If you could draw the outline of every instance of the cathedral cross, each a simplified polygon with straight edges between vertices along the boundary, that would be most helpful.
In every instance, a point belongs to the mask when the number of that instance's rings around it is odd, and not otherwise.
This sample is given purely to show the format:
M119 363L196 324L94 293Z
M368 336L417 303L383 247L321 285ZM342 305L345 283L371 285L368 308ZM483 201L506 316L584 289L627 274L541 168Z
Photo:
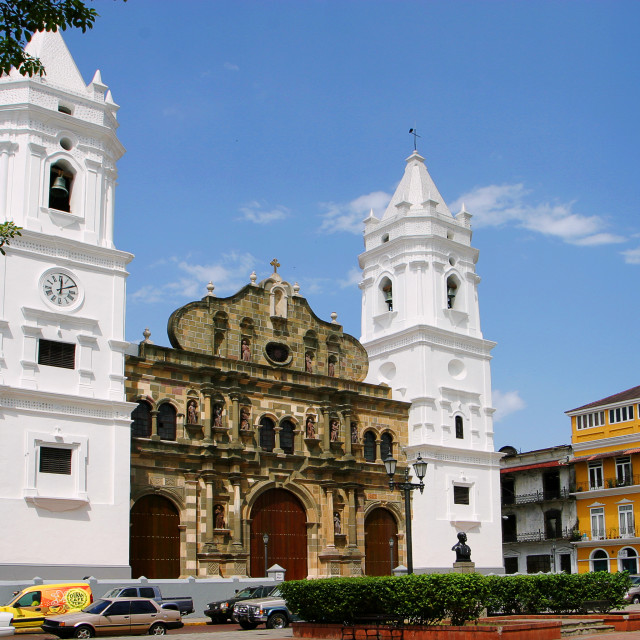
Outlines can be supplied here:
M274 258L270 263L270 265L272 265L274 269L274 273L277 273L277 268L281 266L280 264L276 258Z

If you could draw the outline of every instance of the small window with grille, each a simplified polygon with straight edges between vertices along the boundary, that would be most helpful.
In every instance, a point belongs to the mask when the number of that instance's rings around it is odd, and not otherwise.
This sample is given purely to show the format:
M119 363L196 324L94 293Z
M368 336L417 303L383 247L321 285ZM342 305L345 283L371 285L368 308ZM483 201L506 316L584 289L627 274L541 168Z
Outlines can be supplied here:
M72 449L68 448L52 447L40 446L39 468L39 472L43 473L71 475L71 471Z
M461 486L453 486L454 492L453 491L454 498L454 504L469 505L470 503L470 492L469 487Z
M38 344L38 364L43 365L71 369L75 369L75 344L39 339Z

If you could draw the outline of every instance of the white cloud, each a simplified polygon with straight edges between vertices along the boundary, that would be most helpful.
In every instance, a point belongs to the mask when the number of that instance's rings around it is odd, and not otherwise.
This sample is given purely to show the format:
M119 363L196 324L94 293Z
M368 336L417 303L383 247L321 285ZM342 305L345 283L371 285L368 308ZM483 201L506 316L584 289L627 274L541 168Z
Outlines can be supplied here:
M381 191L376 191L361 196L347 203L322 203L322 207L328 210L321 215L322 219L320 230L330 232L345 231L361 235L363 228L362 222L372 209L377 218L382 215L391 198L391 194Z
M239 71L239 66L235 64L229 62L225 62L224 65L223 65L226 70L233 71Z
M620 253L623 255L625 263L630 264L640 264L640 246L639 248L627 250Z
M222 296L233 293L245 285L249 283L249 275L255 266L256 260L250 253L243 253L231 252L221 256L220 263L202 264L192 263L175 257L170 259L174 278L158 287L150 284L143 286L129 296L130 302L153 303L169 300L177 300L187 298L193 300L202 298L207 292L206 285L210 281L215 285L214 294Z
M352 267L347 274L345 279L342 279L338 281L340 288L346 288L356 286L361 282L363 277L362 272L359 268Z
M525 408L526 404L520 396L518 391L514 391L502 392L498 390L493 390L492 395L493 404L496 411L494 415L494 421L498 422L510 414Z
M262 204L256 201L253 201L239 208L243 215L238 219L252 222L258 224L268 224L272 222L284 219L288 217L290 213L286 207L279 205L271 209L264 209Z
M477 228L485 226L499 226L512 223L521 228L558 238L568 243L583 246L596 246L624 242L625 238L605 231L608 224L605 218L597 215L586 216L572 211L574 202L554 204L530 202L530 191L526 190L523 184L507 184L505 185L491 185L477 188L463 195L454 202L450 208L454 211L460 210L463 202L468 211L473 215L473 226Z

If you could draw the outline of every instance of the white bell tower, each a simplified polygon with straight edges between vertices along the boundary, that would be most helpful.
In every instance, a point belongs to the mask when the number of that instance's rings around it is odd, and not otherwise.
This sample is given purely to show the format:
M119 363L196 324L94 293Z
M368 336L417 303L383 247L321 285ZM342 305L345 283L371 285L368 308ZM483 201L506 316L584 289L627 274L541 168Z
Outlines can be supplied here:
M503 572L502 562L499 461L503 454L494 452L490 364L493 343L482 338L478 298L479 276L474 272L479 252L471 246L471 215L463 209L453 217L428 172L423 159L415 150L407 160L404 175L381 220L371 213L364 223L365 252L358 259L363 272L362 291L362 343L368 352L370 365L367 382L390 385L395 399L411 402L407 462L412 463L419 453L428 463L425 493L413 492L413 554L415 572L450 571L456 556L451 549L460 530L466 533L476 571Z
M22 77L16 70L0 78L0 221L10 220L23 229L0 258L0 511L7 526L0 542L0 573L7 579L33 578L128 577L130 413L134 405L124 402L124 340L126 267L133 255L114 249L113 226L116 162L125 152L116 135L118 109L98 72L86 86L59 32L35 33L26 50L43 61L47 74L41 77Z

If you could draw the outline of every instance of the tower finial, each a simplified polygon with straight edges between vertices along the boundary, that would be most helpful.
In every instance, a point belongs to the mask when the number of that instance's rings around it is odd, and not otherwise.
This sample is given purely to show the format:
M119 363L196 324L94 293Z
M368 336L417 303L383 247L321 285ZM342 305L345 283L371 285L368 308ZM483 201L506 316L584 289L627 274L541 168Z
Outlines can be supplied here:
M414 151L417 151L417 138L422 136L420 136L417 132L417 128L410 128L409 132L414 138Z

